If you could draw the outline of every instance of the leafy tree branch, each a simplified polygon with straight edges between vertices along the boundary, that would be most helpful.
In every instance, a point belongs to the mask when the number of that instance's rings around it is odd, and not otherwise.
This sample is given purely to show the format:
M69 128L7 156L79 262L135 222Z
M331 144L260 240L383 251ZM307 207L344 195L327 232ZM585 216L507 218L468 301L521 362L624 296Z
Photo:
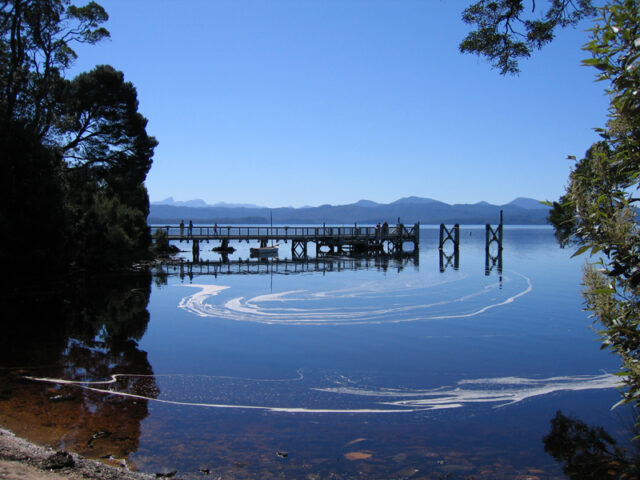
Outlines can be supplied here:
M481 0L464 9L462 20L475 28L463 39L459 47L461 52L479 55L487 58L493 67L499 69L501 74L515 74L519 72L519 60L530 57L532 52L541 48L553 40L556 29L575 25L584 18L593 16L596 12L592 0L550 0L540 16L535 17L537 8L535 0L531 2L530 14L525 0Z

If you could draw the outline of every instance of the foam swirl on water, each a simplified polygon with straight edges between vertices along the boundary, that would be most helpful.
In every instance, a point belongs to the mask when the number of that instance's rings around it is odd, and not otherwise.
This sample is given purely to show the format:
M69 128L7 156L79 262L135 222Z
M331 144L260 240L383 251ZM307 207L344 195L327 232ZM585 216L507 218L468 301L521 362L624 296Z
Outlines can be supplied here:
M343 289L320 291L292 290L250 297L236 296L219 300L215 298L231 287L216 285L190 284L185 286L200 289L195 293L182 298L178 307L199 316L237 321L284 325L339 325L374 324L475 317L493 309L509 304L532 291L532 284L528 277L515 273L504 278L504 284L510 284L510 289L503 289L503 283L493 283L467 291L461 292L447 284L453 281L442 281L425 285L398 285L381 282L370 282ZM466 278L462 274L458 280Z

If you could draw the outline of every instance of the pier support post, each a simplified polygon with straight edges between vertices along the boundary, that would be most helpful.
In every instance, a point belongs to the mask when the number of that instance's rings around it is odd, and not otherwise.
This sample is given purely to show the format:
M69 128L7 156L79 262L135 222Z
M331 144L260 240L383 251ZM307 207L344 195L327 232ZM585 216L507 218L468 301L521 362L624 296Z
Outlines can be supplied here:
M485 275L489 275L495 266L501 279L503 265L502 261L503 241L503 212L501 209L500 216L500 224L495 228L488 224L486 224L485 233ZM494 249L494 253L492 253L492 246Z
M459 248L459 242L460 236L459 229L459 224L455 224L450 230L442 223L440 226L439 249L442 250L447 241L451 240L453 243L456 250Z
M444 272L448 266L453 266L454 270L459 270L459 254L460 232L459 224L455 224L450 230L443 223L440 226L439 255L439 266L440 272ZM450 254L445 253L445 246L450 240L453 244L453 252Z
M192 242L192 248L193 262L199 262L199 255L200 251L199 246L199 240L197 239L193 239Z
M291 249L292 259L302 259L307 258L307 242L303 240L292 240Z

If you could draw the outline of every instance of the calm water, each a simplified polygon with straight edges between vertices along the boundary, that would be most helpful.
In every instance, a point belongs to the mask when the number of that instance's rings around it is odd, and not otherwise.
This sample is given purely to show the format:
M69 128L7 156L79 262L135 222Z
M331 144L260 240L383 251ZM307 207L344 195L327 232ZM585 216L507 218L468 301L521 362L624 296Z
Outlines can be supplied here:
M9 310L15 327L5 339L0 360L0 424L36 441L151 472L177 471L182 478L217 478L485 478L516 478L518 474L560 479L562 467L544 452L542 437L550 431L550 420L558 409L590 424L602 425L624 444L632 418L627 409L609 409L620 398L615 388L616 357L600 349L579 294L582 260L570 260L570 251L558 249L550 228L505 228L503 270L485 271L484 229L463 227L458 270L444 260L442 273L436 248L438 230L423 229L419 257L394 261L328 261L308 267L274 264L253 268L233 265L217 275L190 273L90 281L43 296L43 285L30 286ZM230 259L249 257L244 243ZM203 251L201 257L215 259L217 254Z

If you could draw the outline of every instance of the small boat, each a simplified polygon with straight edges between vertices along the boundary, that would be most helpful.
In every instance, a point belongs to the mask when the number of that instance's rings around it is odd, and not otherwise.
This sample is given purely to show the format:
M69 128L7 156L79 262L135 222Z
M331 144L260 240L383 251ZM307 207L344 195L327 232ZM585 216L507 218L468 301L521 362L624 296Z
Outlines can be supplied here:
M250 254L253 256L278 256L278 249L279 245L274 245L263 247L250 248Z
M273 245L250 248L250 252L251 256L256 257L263 257L278 256L278 250L279 244L271 244ZM271 235L273 231L273 222L272 211L271 214L270 229Z
M235 252L236 249L233 247L229 246L223 247L225 246L218 246L220 247L215 247L211 250L213 251L221 253L231 253Z

